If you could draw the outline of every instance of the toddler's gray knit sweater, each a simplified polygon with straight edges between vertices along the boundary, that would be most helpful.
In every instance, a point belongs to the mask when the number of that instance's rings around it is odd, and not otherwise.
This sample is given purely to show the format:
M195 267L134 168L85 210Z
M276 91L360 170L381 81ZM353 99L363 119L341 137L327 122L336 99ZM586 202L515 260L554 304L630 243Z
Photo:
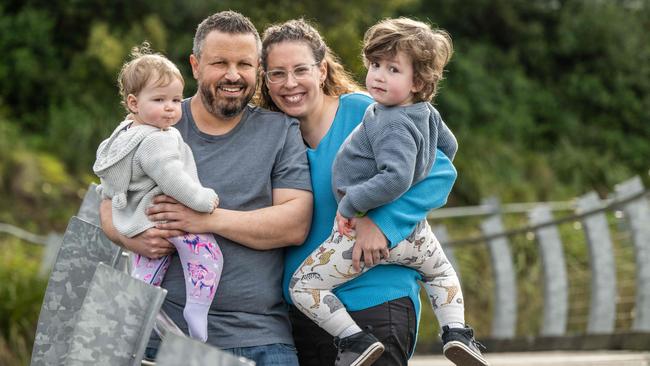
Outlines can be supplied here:
M102 142L97 151L97 156L93 169L101 183L97 188L102 198L112 199L112 208L113 224L120 233L128 237L132 237L156 225L148 219L145 211L152 203L153 197L163 193L174 198L186 206L200 212L210 212L216 207L218 196L214 190L203 187L199 182L196 166L191 150L183 140L178 130L172 127L165 131L147 124L127 128L132 121L126 120L117 127L109 138Z
M369 210L386 204L396 199L428 175L435 160L436 148L441 149L452 161L457 150L457 141L453 134L442 120L437 110L429 102L420 102L413 105L389 107L376 103L369 106L360 125L350 134L339 150L332 167L332 183L334 194L338 202L338 210L345 217L351 218L358 214L364 214Z

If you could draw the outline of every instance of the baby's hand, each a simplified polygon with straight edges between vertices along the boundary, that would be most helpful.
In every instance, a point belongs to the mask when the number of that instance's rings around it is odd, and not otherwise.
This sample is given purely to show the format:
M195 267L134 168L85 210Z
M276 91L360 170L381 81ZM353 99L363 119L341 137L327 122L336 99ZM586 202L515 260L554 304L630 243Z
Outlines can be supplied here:
M214 203L213 208L211 213L218 207L219 203L219 199L217 196L214 201Z
M347 218L341 215L341 213L337 211L336 216L337 228L339 232L347 237L351 237L352 233L352 231L354 228L354 219L351 218Z

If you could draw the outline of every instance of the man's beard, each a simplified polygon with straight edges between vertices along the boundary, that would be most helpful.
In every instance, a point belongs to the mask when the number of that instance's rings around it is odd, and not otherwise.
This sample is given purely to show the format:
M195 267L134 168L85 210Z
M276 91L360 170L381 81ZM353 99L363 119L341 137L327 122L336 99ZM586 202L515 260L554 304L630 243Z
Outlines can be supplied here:
M199 90L203 104L207 111L211 114L220 118L231 118L240 114L253 97L255 92L255 88L251 89L248 94L245 94L240 97L223 97L217 98L216 94L218 91L219 87L229 87L227 86L242 87L245 91L249 85L243 81L242 82L234 83L223 82L216 84L213 90L212 85L205 83L199 83Z

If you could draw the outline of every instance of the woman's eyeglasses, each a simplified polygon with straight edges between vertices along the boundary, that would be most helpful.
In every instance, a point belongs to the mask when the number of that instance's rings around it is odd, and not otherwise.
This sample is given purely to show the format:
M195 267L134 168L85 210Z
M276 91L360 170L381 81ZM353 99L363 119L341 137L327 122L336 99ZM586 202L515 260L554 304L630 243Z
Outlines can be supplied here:
M265 72L265 75L268 82L273 84L282 83L286 82L290 73L294 79L299 80L303 80L309 77L311 74L313 67L320 63L313 63L315 64L301 65L296 67L292 70L289 71L280 69L270 70Z

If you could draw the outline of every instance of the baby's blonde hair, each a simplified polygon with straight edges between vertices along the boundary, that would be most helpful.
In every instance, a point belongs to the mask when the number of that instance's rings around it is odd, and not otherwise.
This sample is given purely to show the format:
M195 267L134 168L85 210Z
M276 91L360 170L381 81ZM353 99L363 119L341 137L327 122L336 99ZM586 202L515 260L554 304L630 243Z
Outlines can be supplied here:
M144 42L139 46L133 47L131 53L131 60L124 64L119 72L118 79L119 92L122 99L121 103L130 113L127 103L127 98L130 93L137 96L152 79L156 77L155 86L166 86L175 79L179 80L184 85L184 80L179 70L173 63L160 53L153 53L148 42Z
M433 29L425 23L408 18L401 17L394 19L385 19L374 25L365 33L363 48L363 58L366 65L370 62L386 57L394 57L398 51L402 51L412 59L414 74L414 84L420 87L420 91L414 94L414 101L418 102L431 100L437 93L438 82L443 79L443 71L445 66L449 61L453 53L453 47L450 35L446 31L439 29Z

